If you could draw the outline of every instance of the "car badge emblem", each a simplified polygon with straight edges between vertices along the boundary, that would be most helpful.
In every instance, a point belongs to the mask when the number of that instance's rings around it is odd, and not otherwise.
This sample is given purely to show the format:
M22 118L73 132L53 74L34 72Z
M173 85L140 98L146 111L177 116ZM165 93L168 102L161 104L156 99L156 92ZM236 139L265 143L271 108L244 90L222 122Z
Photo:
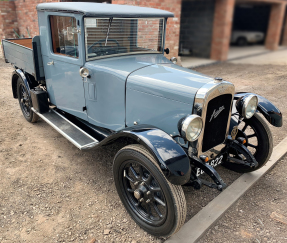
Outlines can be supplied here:
M214 120L225 108L226 107L222 106L216 111L216 110L215 108L209 122L211 122L213 118Z

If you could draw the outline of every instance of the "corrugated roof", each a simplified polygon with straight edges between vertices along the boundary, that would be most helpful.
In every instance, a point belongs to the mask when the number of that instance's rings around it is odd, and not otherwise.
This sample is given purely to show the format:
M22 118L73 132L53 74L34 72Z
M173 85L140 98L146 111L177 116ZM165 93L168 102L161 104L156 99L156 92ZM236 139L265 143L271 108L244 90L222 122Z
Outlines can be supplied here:
M36 9L39 11L60 12L79 13L85 16L102 17L160 17L174 17L174 14L170 12L158 9L142 7L126 5L108 4L99 3L81 2L59 2L57 3L42 3L37 5Z

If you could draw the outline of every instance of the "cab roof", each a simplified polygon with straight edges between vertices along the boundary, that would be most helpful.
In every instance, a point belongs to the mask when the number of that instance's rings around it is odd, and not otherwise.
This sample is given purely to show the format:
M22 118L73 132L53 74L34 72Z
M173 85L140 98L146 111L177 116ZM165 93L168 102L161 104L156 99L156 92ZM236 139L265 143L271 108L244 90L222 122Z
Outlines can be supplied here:
M36 6L37 11L62 12L67 13L76 13L81 14L88 17L114 17L141 18L158 17L163 18L170 17L174 17L174 14L170 12L158 9L142 7L127 5L107 4L101 3L79 2L55 2L57 3L51 2L53 3L41 3Z

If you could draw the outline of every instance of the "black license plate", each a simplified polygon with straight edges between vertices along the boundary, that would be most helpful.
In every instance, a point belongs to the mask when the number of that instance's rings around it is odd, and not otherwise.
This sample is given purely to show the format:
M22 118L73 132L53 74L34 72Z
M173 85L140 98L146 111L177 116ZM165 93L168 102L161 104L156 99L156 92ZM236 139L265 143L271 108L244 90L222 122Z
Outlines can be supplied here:
M208 164L214 168L222 163L223 157L223 155L221 155L219 156L214 159L207 162L207 164ZM198 168L197 167L196 174L197 177L205 173L202 169Z

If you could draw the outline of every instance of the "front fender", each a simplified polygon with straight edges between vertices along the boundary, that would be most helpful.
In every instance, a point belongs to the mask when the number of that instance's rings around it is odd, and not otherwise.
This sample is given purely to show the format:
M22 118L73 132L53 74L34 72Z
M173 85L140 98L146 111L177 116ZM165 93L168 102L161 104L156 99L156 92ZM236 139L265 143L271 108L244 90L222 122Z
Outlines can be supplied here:
M17 91L17 81L19 77L22 79L28 91L28 92L30 96L30 89L29 82L25 75L23 71L19 69L15 69L17 70L14 70L12 74L12 78L11 82L12 86L13 98L18 98Z
M131 137L146 148L154 157L158 162L165 175L169 181L173 184L178 185L182 185L187 183L190 179L191 170L189 158L181 146L176 143L168 134L161 130L153 126L142 124L144 125L140 125L126 128L116 133L115 132L99 143L103 145L107 144L120 137Z
M251 93L243 92L239 92L235 94L234 99L235 100L237 100L244 96L248 94L255 95L258 97L258 105L257 110L262 113L265 118L266 118L268 122L274 126L279 127L281 127L283 124L282 118L282 114L278 108L268 100L265 98L259 95Z

